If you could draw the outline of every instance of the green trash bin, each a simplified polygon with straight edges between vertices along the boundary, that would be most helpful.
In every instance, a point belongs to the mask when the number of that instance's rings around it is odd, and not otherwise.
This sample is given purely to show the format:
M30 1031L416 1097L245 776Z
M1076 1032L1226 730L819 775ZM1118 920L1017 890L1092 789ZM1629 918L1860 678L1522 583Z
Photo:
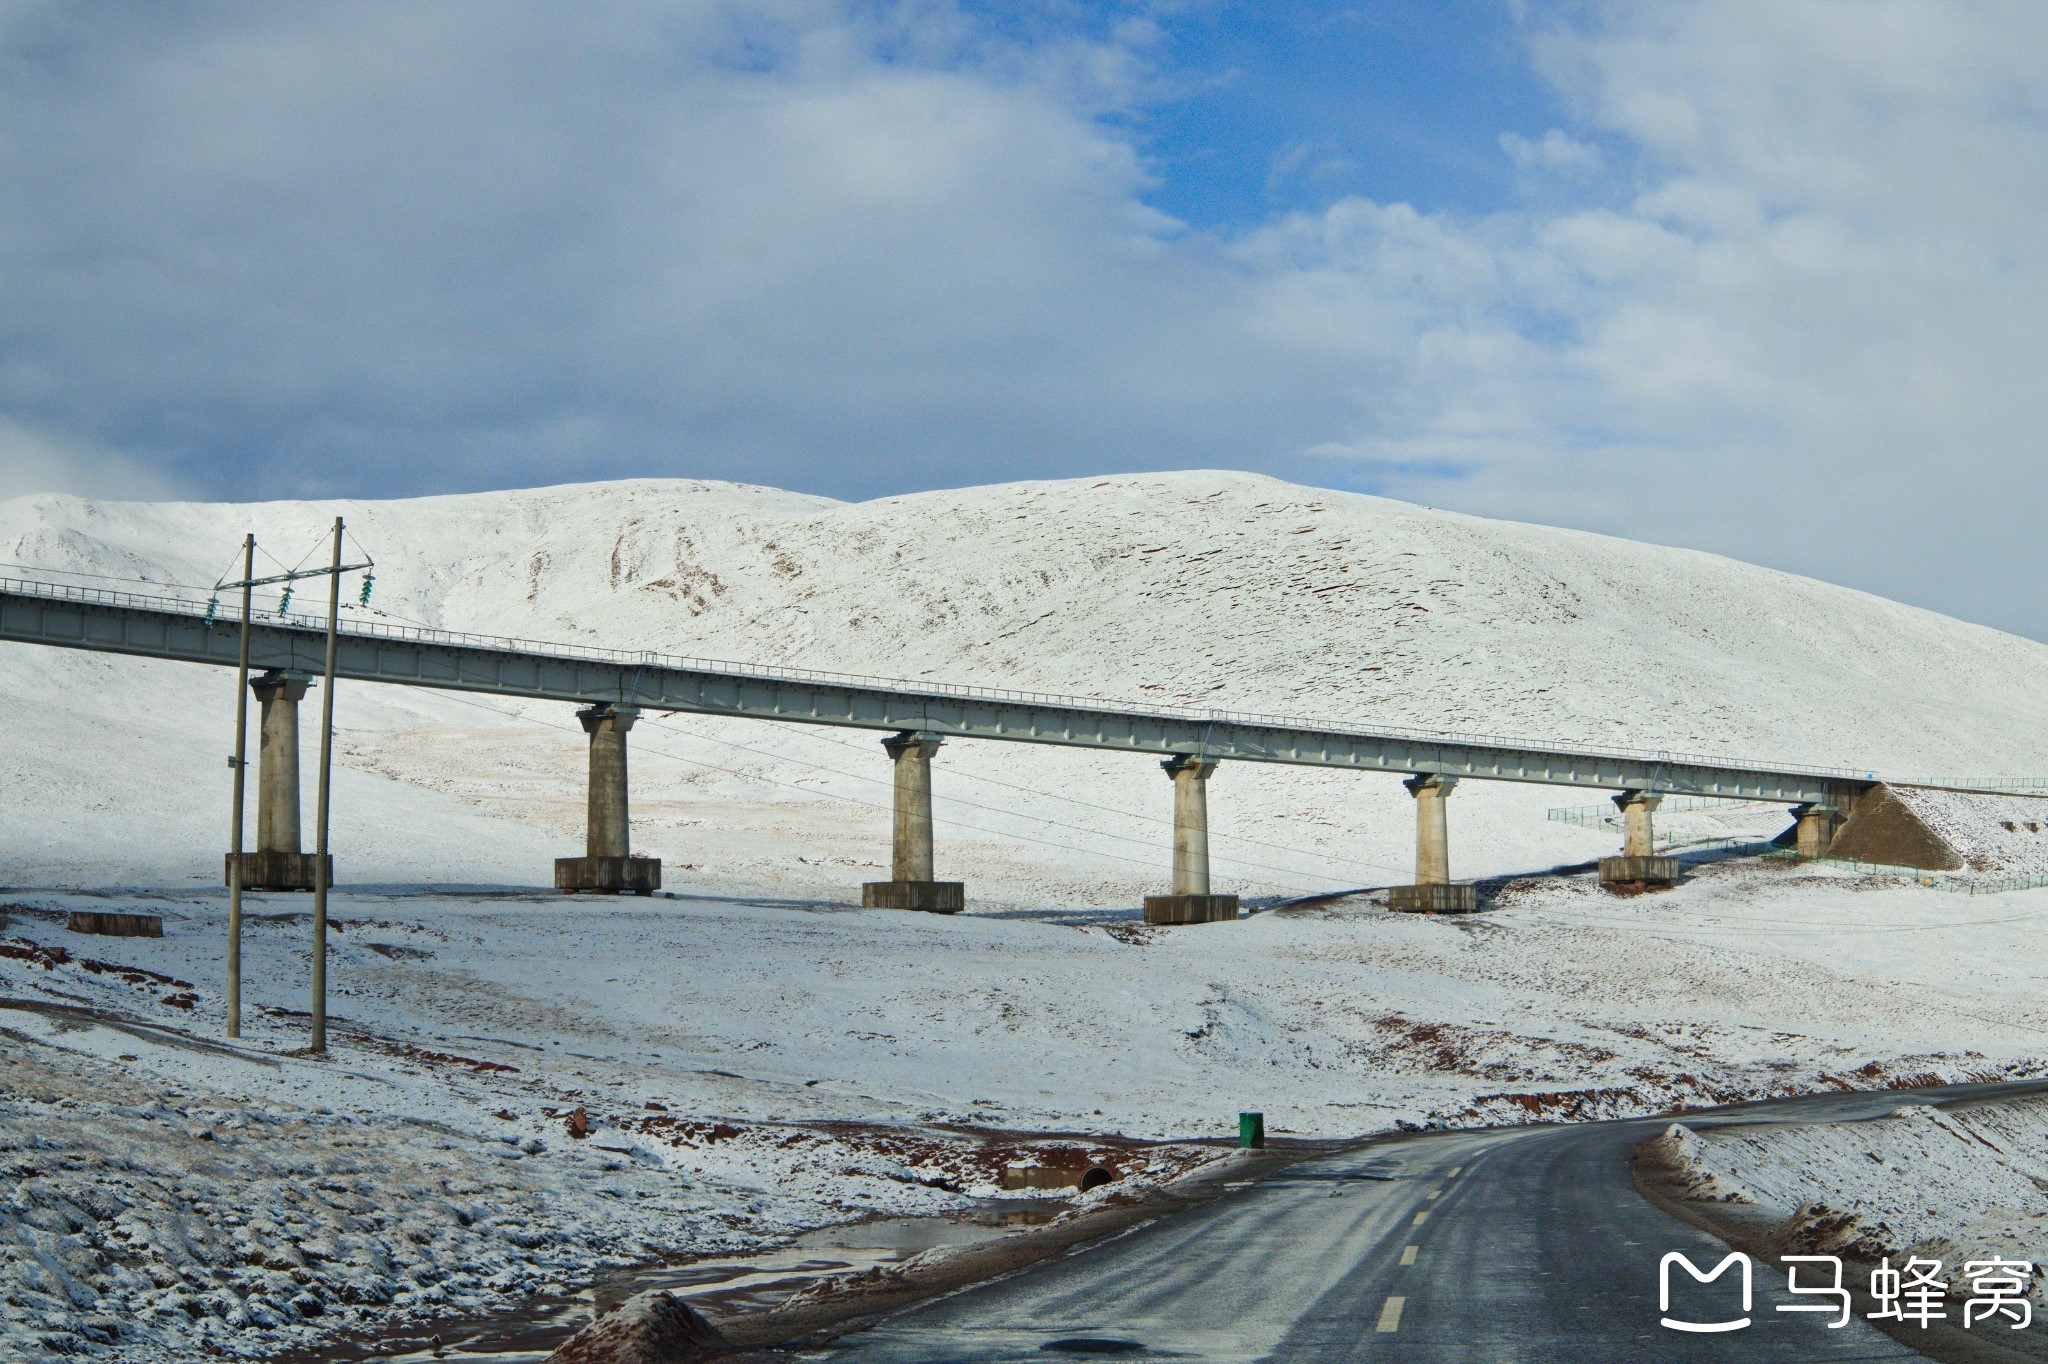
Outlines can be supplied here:
M1241 1149L1261 1149L1265 1144L1265 1134L1263 1114L1259 1112L1241 1112L1239 1116L1239 1142Z

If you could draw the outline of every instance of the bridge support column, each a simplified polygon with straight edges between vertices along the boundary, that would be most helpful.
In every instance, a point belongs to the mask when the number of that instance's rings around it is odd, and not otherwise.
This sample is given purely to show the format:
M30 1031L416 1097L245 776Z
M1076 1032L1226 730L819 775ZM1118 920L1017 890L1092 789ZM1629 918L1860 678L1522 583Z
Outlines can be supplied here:
M1418 774L1402 783L1416 800L1417 820L1416 885L1393 887L1389 893L1389 906L1396 911L1442 913L1470 912L1478 908L1475 887L1451 883L1449 874L1447 800L1459 779L1441 774Z
M1599 859L1599 876L1604 887L1623 893L1636 893L1656 887L1667 887L1678 879L1678 863L1676 857L1656 857L1654 843L1654 813L1662 798L1637 790L1626 790L1612 798L1622 814L1624 823L1624 844L1621 856Z
M892 879L862 885L862 907L916 910L940 913L958 913L964 906L964 882L934 881L933 827L930 764L943 739L936 735L902 731L881 742L894 763L894 810L892 834Z
M1239 916L1239 897L1210 894L1206 782L1216 769L1216 763L1186 755L1178 755L1160 764L1173 780L1175 791L1172 888L1170 895L1144 897L1144 921L1156 924L1181 924L1236 920Z
M309 891L314 888L317 859L301 852L301 822L298 707L310 687L310 679L288 673L269 672L251 680L249 685L260 706L259 723L256 851L241 853L241 884L245 890ZM224 874L232 878L234 853L224 861ZM332 885L330 857L328 884Z
M1804 803L1793 807L1792 812L1796 822L1794 831L1794 846L1798 857L1804 860L1813 860L1824 856L1842 822L1842 815L1838 802Z
M555 860L555 885L564 892L630 893L650 896L660 885L660 860L631 855L627 745L626 735L639 715L637 707L603 704L576 712L589 739L586 856Z

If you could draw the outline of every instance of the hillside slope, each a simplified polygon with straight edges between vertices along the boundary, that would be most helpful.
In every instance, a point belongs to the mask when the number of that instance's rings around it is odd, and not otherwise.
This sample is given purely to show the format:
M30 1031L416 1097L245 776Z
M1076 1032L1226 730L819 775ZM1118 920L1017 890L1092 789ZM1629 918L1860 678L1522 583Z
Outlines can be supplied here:
M2048 647L1850 591L1702 554L1436 511L1233 473L1195 472L943 491L854 504L731 484L649 481L376 503L223 505L90 503L46 496L0 504L0 559L116 580L210 584L247 528L288 564L309 550L336 511L379 562L374 611L436 626L829 669L1863 768L1896 776L2048 772ZM205 669L0 650L0 696L45 713L46 724L0 737L0 766L43 794L28 842L42 865L84 872L114 806L137 874L191 860L181 845L218 821L228 693ZM569 735L537 736L532 721L573 728L564 709L356 688L341 693L344 762L365 785L337 818L406 829L372 839L351 864L377 874L546 880L521 825L544 824L573 850L580 753ZM721 884L850 885L880 856L884 766L868 735L681 717L642 724L635 791L641 844ZM1164 815L1167 784L1141 759L958 743L941 755L938 796L954 870L1003 897L1140 894L1164 855L1128 819ZM1221 874L1255 893L1398 881L1411 834L1397 783L1356 775L1230 769L1214 787ZM1467 784L1453 812L1458 874L1488 874L1601 851L1606 835L1544 825L1542 806L1594 799L1585 793ZM142 824L108 790L86 797L104 757L66 737L73 723L119 749L144 748L154 788L172 781L180 795ZM791 839L843 870L802 872L772 848ZM465 849L449 867L400 843ZM463 818L493 827L442 839Z

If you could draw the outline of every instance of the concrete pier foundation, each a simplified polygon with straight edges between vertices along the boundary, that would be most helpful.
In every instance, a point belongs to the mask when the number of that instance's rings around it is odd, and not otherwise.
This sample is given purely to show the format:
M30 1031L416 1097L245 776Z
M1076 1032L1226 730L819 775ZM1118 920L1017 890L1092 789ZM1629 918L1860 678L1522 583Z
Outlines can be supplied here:
M1629 789L1612 798L1623 816L1624 840L1622 856L1599 859L1599 877L1604 887L1626 893L1668 887L1679 878L1677 858L1655 856L1654 813L1661 802L1661 797Z
M1171 894L1144 897L1144 921L1155 924L1182 924L1237 920L1241 908L1236 895L1217 895L1210 892L1206 782L1216 769L1216 763L1186 755L1178 755L1161 763L1175 785Z
M1174 925L1216 922L1234 922L1240 918L1240 901L1237 895L1191 894L1144 896L1144 921L1149 924Z
M259 703L259 722L256 850L241 853L241 883L244 890L312 891L319 862L301 850L301 822L298 709L311 684L307 677L272 671L251 680L249 686ZM224 879L232 884L235 855L231 853L224 859ZM332 884L331 857L328 864L328 884Z
M1403 782L1417 804L1416 885L1391 887L1388 902L1393 910L1408 912L1452 913L1470 912L1477 909L1476 891L1473 886L1452 884L1449 872L1447 802L1458 778L1441 774L1419 774Z
M1843 821L1840 807L1836 802L1803 804L1793 807L1792 812L1795 819L1794 846L1797 854L1801 859L1812 860L1826 855Z
M660 886L660 859L636 856L630 852L629 778L626 736L639 714L638 707L604 704L576 712L589 740L586 855L555 860L555 887L567 893L626 893L650 895Z
M964 908L964 882L935 881L930 761L943 742L940 736L904 730L882 741L894 765L894 807L892 829L892 875L889 881L863 884L862 907L915 910L939 913L955 913Z

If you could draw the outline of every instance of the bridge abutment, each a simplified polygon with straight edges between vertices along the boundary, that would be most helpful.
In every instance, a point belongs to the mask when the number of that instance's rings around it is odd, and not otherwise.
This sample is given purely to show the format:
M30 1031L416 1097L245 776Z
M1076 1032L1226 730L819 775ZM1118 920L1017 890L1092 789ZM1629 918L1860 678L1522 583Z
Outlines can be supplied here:
M935 881L930 761L942 743L941 736L904 730L881 741L894 765L891 880L862 885L862 907L915 910L953 914L964 908L964 882Z
M1180 924L1236 920L1239 916L1239 898L1234 895L1217 895L1210 893L1206 783L1218 764L1187 755L1178 755L1160 764L1174 782L1172 892L1168 895L1144 897L1144 921L1156 924Z
M1815 860L1826 855L1844 819L1841 800L1831 799L1823 802L1803 803L1793 807L1791 812L1796 822L1794 832L1794 846L1797 856L1803 860Z
M589 738L586 855L555 860L555 885L564 892L631 893L650 896L660 885L660 859L633 855L630 850L630 827L627 734L639 715L638 707L603 704L578 711L576 716Z
M1599 876L1603 885L1615 890L1638 891L1672 885L1678 878L1678 863L1675 857L1655 856L1654 814L1662 798L1639 790L1627 790L1611 798L1623 816L1624 843L1621 856L1599 859Z
M250 680L249 686L259 703L259 719L256 850L241 853L241 885L245 890L312 891L318 866L316 857L302 852L298 707L310 688L310 678L283 672L270 672ZM235 854L229 853L224 864L224 874L232 884ZM332 884L330 856L328 885Z
M1459 778L1437 773L1425 773L1406 779L1402 784L1415 799L1417 816L1416 884L1393 887L1389 893L1390 907L1396 911L1442 913L1470 912L1478 908L1475 887L1451 883L1449 870L1447 801Z

